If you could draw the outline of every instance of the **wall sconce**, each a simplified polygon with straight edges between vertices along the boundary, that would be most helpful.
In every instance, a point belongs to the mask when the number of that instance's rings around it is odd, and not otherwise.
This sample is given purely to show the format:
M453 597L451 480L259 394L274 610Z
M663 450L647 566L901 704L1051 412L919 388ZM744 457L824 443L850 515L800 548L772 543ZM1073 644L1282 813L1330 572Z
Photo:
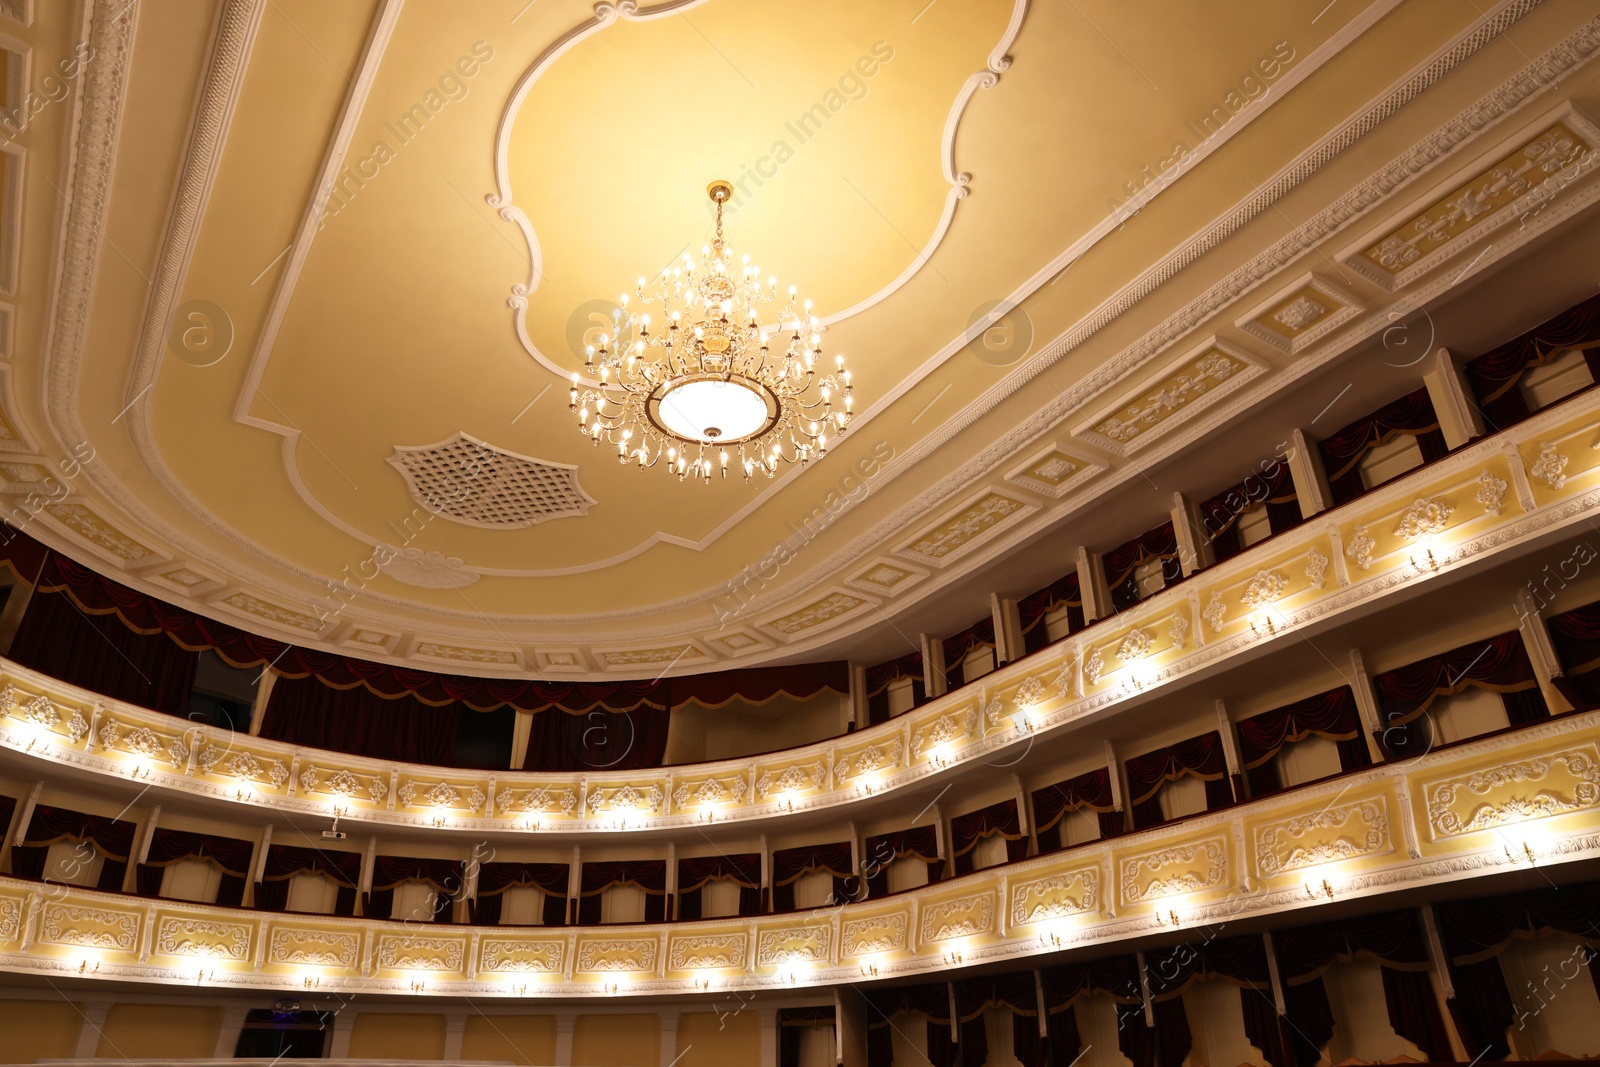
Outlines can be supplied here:
M24 751L28 753L34 752L36 748L42 753L48 748L48 739L38 733L34 733L29 739Z
M1320 895L1324 896L1330 900L1334 899L1334 891L1329 881L1325 878L1323 878L1319 887L1314 887L1308 882L1303 884L1308 898L1315 899Z
M1413 568L1420 572L1438 572L1439 564L1432 551L1431 546L1425 543L1414 548L1411 553L1409 559ZM1421 555L1417 554L1420 548Z
M196 972L196 984L199 985L205 981L214 977L214 971L201 968Z
M795 804L792 797L785 796L779 798L775 805L780 810L792 813L795 809Z
M871 782L858 782L855 787L855 791L858 797L867 797L872 795L874 791Z
M1050 932L1041 932L1038 936L1038 943L1043 948L1060 948L1062 944L1062 938L1058 933Z
M1259 636L1274 636L1277 632L1275 621L1270 612L1261 611L1262 620L1259 624L1254 616L1250 623L1252 632Z
M785 973L784 977L788 985L793 986L797 985L797 975L795 971L790 970Z
M1180 926L1180 922L1179 917L1176 911L1169 909L1164 917L1159 910L1154 915L1159 926L1171 926L1175 928Z
M423 993L426 989L426 980L422 979L415 979L410 982L410 988L413 993Z
M708 992L711 983L709 978L699 978L692 980L693 988L701 992Z
M879 973L879 967L874 963L863 962L858 966L862 977L867 977L876 978Z
M254 790L248 786L239 787L235 792L235 800L241 802L249 802L254 800Z
M98 973L100 966L100 960L91 961L86 958L79 961L78 974L83 975Z
M1537 854L1529 842L1525 840L1521 845L1522 856L1526 858L1531 865L1536 864L1537 860ZM1508 844L1504 848L1508 861L1514 863L1519 862L1520 858L1512 853Z
M542 824L540 820L535 818L531 818L524 821L524 828L529 831L533 832L537 832L542 828Z
M702 807L698 813L698 822L709 824L715 822L716 810L708 807Z
M308 975L303 978L304 987L309 990L318 988L320 985L320 976Z
M964 955L958 950L953 949L946 951L943 955L943 959L946 965L951 966L961 966L964 961Z
M620 992L621 987L619 982L613 980L611 981L603 982L601 987L604 994L614 996Z
M151 773L151 765L142 759L135 764L130 773L130 778L136 781L142 779L148 779Z
M512 987L513 992L518 996L525 996L528 989L527 983L520 983Z

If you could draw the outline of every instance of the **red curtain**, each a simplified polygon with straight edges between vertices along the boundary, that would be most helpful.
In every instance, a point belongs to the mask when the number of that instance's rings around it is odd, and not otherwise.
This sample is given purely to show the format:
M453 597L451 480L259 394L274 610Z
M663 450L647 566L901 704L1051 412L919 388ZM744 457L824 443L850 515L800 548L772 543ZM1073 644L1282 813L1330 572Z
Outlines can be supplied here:
M665 862L661 860L640 860L632 861L582 863L580 879L579 923L588 925L600 923L601 907L600 893L614 885L633 885L647 893L645 916L645 922L661 922L664 918L665 888Z
M120 700L177 716L186 714L199 656L178 646L159 632L146 633L133 630L108 612L88 612L50 582L63 558L54 554L46 564L44 577L29 602L10 650L11 659L65 682Z
M1548 718L1549 712L1541 694L1519 632L1513 631L1470 643L1373 678L1384 728L1380 738L1389 760L1403 759L1427 751L1431 738L1431 723L1423 716L1437 697L1459 693L1470 686L1501 693L1511 725L1520 725Z
M460 714L459 705L429 706L409 694L385 699L362 686L336 690L314 676L286 677L275 680L262 720L261 736L281 741L384 760L447 765L452 762Z
M43 876L49 845L63 841L89 843L103 858L96 888L114 893L122 890L136 830L135 823L37 804L21 843L13 848L13 872L19 877L37 880Z
M1264 944L1260 936L1249 935L1233 938L1217 938L1148 952L1145 957L1146 973L1152 999L1160 1006L1163 1001L1175 1001L1192 981L1209 977L1229 980L1241 988L1241 1004L1247 1037L1271 1064L1285 1064L1288 1058L1271 990L1270 970Z
M720 855L678 860L677 903L677 918L686 921L698 919L702 916L702 889L710 881L731 881L740 886L740 916L760 914L761 908L761 858L759 854Z
M795 911L794 882L805 874L824 871L833 876L833 899L841 902L855 898L859 894L860 886L853 872L852 846L848 841L775 850L770 859L772 878L772 909L776 914Z
M1128 760L1125 765L1135 826L1141 828L1162 822L1157 794L1164 783L1193 775L1206 783L1207 810L1228 806L1233 801L1220 734L1214 731Z
M923 860L929 864L929 883L938 881L942 866L937 849L937 827L930 825L887 833L866 838L863 865L869 872L867 876L868 897L873 900L889 893L887 867L895 860L910 856Z
M1100 837L1106 839L1117 836L1122 830L1122 813L1115 809L1109 768L1100 768L1033 792L1031 796L1036 841L1040 855L1059 850L1062 846L1061 823L1071 813L1077 811L1094 812Z
M289 879L300 873L319 873L327 876L338 885L335 913L341 915L353 915L362 856L358 853L273 844L268 848L264 865L263 880L256 883L255 905L261 910L284 911L287 904Z
M1351 423L1318 443L1322 455L1335 506L1350 500L1365 491L1358 465L1370 450L1402 435L1415 436L1425 463L1445 455L1447 450L1428 391L1424 386Z
M996 643L993 616L987 616L955 635L943 640L944 672L950 688L956 688L963 684L963 660L973 650L981 647L996 648Z
M1553 681L1577 710L1589 710L1600 705L1600 676L1595 673L1600 666L1600 601L1550 617L1547 621L1551 639L1564 674ZM1562 574L1563 585L1572 578Z
M866 1004L867 1030L867 1067L891 1067L893 1062L891 1018L897 1014L914 1012L927 1019L927 1037L928 1059L932 1067L954 1067L960 1049L950 1038L950 992L947 984L935 984L871 990L862 993Z
M1515 424L1528 416L1529 412L1521 393L1515 388L1529 368L1542 365L1557 351L1582 348L1598 381L1600 377L1596 364L1600 354L1600 320L1600 295L1596 295L1464 365L1465 375L1491 433Z
M1371 758L1362 730L1353 692L1349 686L1343 686L1243 720L1236 724L1240 753L1252 797L1263 796L1282 788L1281 778L1272 760L1284 746L1314 735L1333 740L1338 748L1341 770L1349 771L1371 765Z
M523 769L545 771L633 770L663 766L670 722L670 711L649 706L642 706L631 712L608 712L597 707L583 714L540 714L533 717Z
M869 724L875 725L890 719L888 690L892 683L903 678L912 679L913 706L919 706L926 701L922 654L920 649L897 659L867 668L865 672L865 685L869 711Z
M567 897L570 867L566 864L541 863L489 862L479 866L476 899L468 902L470 919L476 925L498 925L502 914L504 893L514 887L535 887L544 894L543 925L554 926L564 925L567 920Z
M363 911L367 916L377 918L392 918L395 890L406 882L419 882L432 886L435 891L433 922L449 922L453 897L461 890L465 864L459 861L377 855L374 863L372 888Z
M954 987L959 1033L960 1061L963 1066L981 1067L988 1059L988 1044L983 1013L990 1007L1005 1007L1011 1011L1013 1035L1013 1056L1026 1067L1036 1067L1040 1062L1037 995L1031 971L956 981Z
M957 874L968 873L973 869L973 852L979 841L998 834L1007 841L1007 861L1014 862L1026 857L1027 836L1021 832L1017 803L1014 799L1001 802L951 820L951 850Z
M1259 464L1257 471L1242 481L1201 503L1198 508L1203 529L1201 534L1211 545L1217 562L1229 559L1243 549L1236 524L1243 515L1259 507L1266 508L1270 534L1278 534L1297 525L1303 520L1289 465L1282 457L1274 457Z
M1169 587L1179 583L1183 577L1173 525L1170 520L1102 555L1102 564L1114 611L1122 611L1139 602L1140 598L1134 573L1137 567L1152 560L1161 560L1164 586Z
M146 860L137 866L135 876L137 893L147 897L158 897L165 867L189 859L209 860L222 871L216 903L227 906L238 906L241 902L255 846L247 841L157 827L153 832Z
M1074 570L1017 602L1026 652L1032 654L1050 645L1045 617L1063 607L1068 611L1068 633L1083 629L1085 622L1082 609L1082 597L1078 572Z

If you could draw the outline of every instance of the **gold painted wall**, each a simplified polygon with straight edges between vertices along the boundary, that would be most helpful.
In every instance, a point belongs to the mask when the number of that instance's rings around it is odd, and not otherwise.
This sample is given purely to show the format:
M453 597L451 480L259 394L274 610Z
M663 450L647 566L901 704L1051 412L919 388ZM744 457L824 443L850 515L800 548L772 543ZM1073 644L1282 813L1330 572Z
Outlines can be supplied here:
M593 1015L581 1016L575 1020L572 1056L572 1067L660 1067L660 1036L658 1015L652 1013L645 1015Z
M443 1059L446 1021L442 1014L365 1013L357 1015L352 1027L349 1054L350 1058L381 1058L415 1060Z
M139 1004L117 1004L107 1014L96 1053L97 1058L135 1059L146 1058L200 1058L213 1056L220 1031L222 1009L217 1007Z
M26 1063L43 1058L70 1058L74 1052L82 1021L75 1005L64 1000L42 1001L18 1001L0 1000L0 1033L5 1035L4 1057L10 1062Z
M733 1064L760 1063L760 1016L753 1010L735 1011L730 1011L720 1017L715 1013L686 1013L679 1016L677 1052L679 1056L678 1067L728 1067Z
M474 1015L468 1018L463 1036L462 1060L498 1061L522 1064L546 1064L555 1062L556 1033L554 1016L529 1014L517 1016L501 1015L490 1016Z

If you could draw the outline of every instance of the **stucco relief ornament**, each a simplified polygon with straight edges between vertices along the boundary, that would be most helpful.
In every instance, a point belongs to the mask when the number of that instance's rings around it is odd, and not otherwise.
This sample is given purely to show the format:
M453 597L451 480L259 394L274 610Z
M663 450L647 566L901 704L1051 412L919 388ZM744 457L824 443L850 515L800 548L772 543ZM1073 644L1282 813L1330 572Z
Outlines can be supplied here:
M1481 472L1477 480L1480 486L1475 499L1482 505L1487 516L1498 516L1502 514L1503 502L1508 486L1506 481L1497 477L1487 469Z
M1325 587L1326 573L1331 560L1316 548L1312 548L1308 554L1305 572L1308 579L1315 589L1321 590Z
M1037 677L1030 677L1024 681L1015 693L1014 700L1019 709L1025 710L1039 704L1045 697L1045 691L1044 686Z
M1569 461L1568 457L1557 452L1555 443L1543 442L1540 446L1540 453L1535 463L1530 469L1531 476L1545 481L1551 489L1559 490L1563 488L1567 480L1563 472Z
M302 771L299 777L299 788L305 792L314 792L320 781L320 771L313 765Z
M1155 639L1149 630L1141 628L1133 631L1126 636L1117 649L1117 657L1124 662L1129 662L1143 658L1150 654Z
M356 792L360 786L360 780L347 769L340 769L329 778L327 784L328 791L338 794L348 796Z
M1394 530L1395 536L1413 541L1442 532L1446 528L1449 518L1455 510L1452 504L1440 498L1417 499L1403 512Z
M1354 532L1355 536L1345 550L1345 554L1351 558L1362 570L1369 569L1372 563L1372 552L1377 543L1368 534L1368 527L1359 525Z
M1003 705L999 698L989 700L983 710L983 719L989 729L997 729L1004 726L1003 717Z
M66 731L74 745L80 741L88 732L90 728L88 723L76 709L66 726Z
M1180 649L1186 646L1190 625L1187 616L1181 612L1176 612L1170 617L1169 628L1169 635L1174 647Z
M253 779L261 772L261 766L257 760L248 753L241 752L235 754L224 763L224 769L234 777L241 779Z
M368 787L368 791L371 798L374 802L380 802L386 795L388 791L388 787L379 777L374 777Z
M1058 671L1053 679L1052 684L1060 697L1067 698L1072 695L1075 685L1075 664L1069 659Z
M1100 656L1100 652L1097 648L1090 655L1085 663L1085 675L1091 685L1098 684L1104 672L1105 666Z
M107 721L98 734L98 741L101 748L106 749L114 749L118 743L121 737L120 729L114 721Z
M1209 624L1215 632L1222 632L1227 613L1227 607L1218 592L1213 591L1206 607L1203 611L1202 616Z
M55 707L47 697L41 695L28 702L24 709L23 718L32 723L47 728L55 725L60 718Z
M1257 572L1248 583L1241 597L1241 601L1247 608L1254 609L1275 602L1283 596L1288 586L1288 579L1279 572L1263 570Z
M15 688L9 684L0 690L0 718L7 717L14 713L19 704Z

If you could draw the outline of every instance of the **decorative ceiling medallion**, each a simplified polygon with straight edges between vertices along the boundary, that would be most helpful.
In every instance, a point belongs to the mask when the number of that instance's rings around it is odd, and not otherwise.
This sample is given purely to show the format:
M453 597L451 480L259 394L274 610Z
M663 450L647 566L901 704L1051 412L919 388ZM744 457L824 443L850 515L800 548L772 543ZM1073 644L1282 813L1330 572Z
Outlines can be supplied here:
M322 620L303 612L270 603L240 589L217 602L235 610L278 625L311 633L319 633L323 626Z
M1166 376L1120 403L1114 411L1096 421L1080 435L1118 454L1131 454L1186 420L1173 418L1179 411L1187 416L1208 407L1261 372L1262 366L1241 350L1213 338Z
M1037 509L1019 500L991 490L984 493L952 516L925 530L913 540L896 551L902 554L934 566L942 566L963 555L990 539L1011 521Z
M879 558L864 570L856 574L848 580L850 585L874 594L887 597L899 595L927 577L927 573L919 568L914 568L898 560Z
M1344 260L1347 264L1393 291L1450 257L1462 247L1514 216L1519 200L1538 197L1546 201L1577 180L1579 168L1600 143L1600 131L1566 104L1563 115L1530 139L1523 141L1496 161Z
M1296 355L1354 318L1364 310L1362 303L1353 296L1317 275L1311 274L1299 279L1288 291L1283 291L1238 320L1236 324L1240 329L1290 355Z
M521 658L512 650L451 645L433 641L422 641L417 644L414 653L417 657L452 662L491 666L516 666Z
M468 525L491 529L523 529L551 519L585 515L596 502L578 485L575 466L549 462L503 450L459 432L451 437L429 446L396 446L388 461L401 473L416 503L434 514Z
M706 654L692 644L687 644L638 649L606 650L599 653L602 662L609 667L623 667L641 665L667 665L704 658Z
M763 623L767 627L787 637L793 637L806 631L825 626L867 605L869 601L846 592L836 590L798 610Z
M711 638L712 642L720 646L729 654L738 655L746 654L754 650L770 647L770 642L746 630L737 630L729 633L716 635Z
M399 634L387 632L364 626L356 626L344 639L345 644L377 651L391 652L399 639Z
M1076 455L1054 442L1005 474L1006 480L1020 487L1052 499L1060 499L1107 469L1106 465Z
M61 503L47 506L43 511L80 538L124 566L149 563L158 556L154 550L119 531L93 510L80 503Z
M479 574L467 567L459 557L448 557L437 551L425 551L415 546L405 549L373 554L378 571L402 583L423 588L463 588L479 581Z

